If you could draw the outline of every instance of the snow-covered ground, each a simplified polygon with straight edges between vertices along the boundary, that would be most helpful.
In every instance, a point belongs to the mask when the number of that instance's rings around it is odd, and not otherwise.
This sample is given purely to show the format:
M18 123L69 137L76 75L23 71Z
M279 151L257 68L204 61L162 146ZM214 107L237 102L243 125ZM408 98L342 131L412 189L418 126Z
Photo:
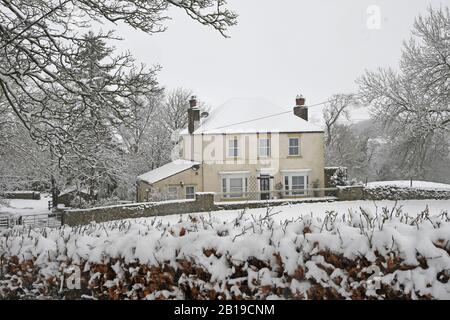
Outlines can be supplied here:
M32 215L47 214L51 212L48 209L48 201L51 200L51 196L48 194L41 194L41 200L17 199L12 199L8 200L8 206L0 204L0 215Z
M411 188L419 189L424 190L437 190L450 191L450 184L446 184L426 181L419 181L413 180L411 185L411 180L400 180L396 181L383 181L371 182L367 184L367 188L388 187Z
M65 286L60 281L73 265L84 271L82 284L88 285L93 298L126 299L151 299L160 298L185 299L231 299L235 298L278 299L292 298L307 299L327 298L364 299L371 297L378 299L407 298L450 299L449 273L450 267L450 217L444 212L449 210L450 200L423 200L419 201L398 201L396 210L392 210L395 202L387 201L372 202L366 201L302 204L274 207L268 216L267 209L237 210L198 214L115 221L78 227L64 227L60 229L30 229L19 227L0 233L0 248L4 265L9 264L7 270L24 270L24 274L8 271L0 282L0 297L12 297L16 294L31 298L48 296ZM295 219L281 223L280 219ZM390 210L381 210L385 206Z
M422 212L427 208L431 214L436 215L446 211L450 213L450 200L407 200L395 202L396 201L349 201L333 202L305 203L279 206L270 208L270 212L275 215L272 217L277 221L281 221L293 219L303 216L312 215L319 218L326 216L328 211L335 211L340 215L347 214L351 211L356 212L361 208L374 214L381 213L384 207L391 209L395 207L400 208L411 215L416 215ZM220 220L226 222L233 220L243 210L223 210L211 212L211 215ZM258 208L256 209L247 209L245 213L258 217L265 215L268 208ZM180 219L180 215L171 215L169 216L157 217L164 222L175 223ZM188 215L209 215L209 213L198 213L196 214L187 214L181 215L185 220Z

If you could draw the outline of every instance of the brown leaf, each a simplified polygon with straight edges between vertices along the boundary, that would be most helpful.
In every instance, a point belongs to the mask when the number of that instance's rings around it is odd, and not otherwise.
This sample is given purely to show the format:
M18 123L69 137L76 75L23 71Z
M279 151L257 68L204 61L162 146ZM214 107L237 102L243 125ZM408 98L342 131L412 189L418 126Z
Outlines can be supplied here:
M305 228L304 226L303 233L304 235L308 233L312 233L311 229L307 226Z
M295 270L294 275L293 277L297 280L303 280L304 278L305 273L304 269L300 266Z

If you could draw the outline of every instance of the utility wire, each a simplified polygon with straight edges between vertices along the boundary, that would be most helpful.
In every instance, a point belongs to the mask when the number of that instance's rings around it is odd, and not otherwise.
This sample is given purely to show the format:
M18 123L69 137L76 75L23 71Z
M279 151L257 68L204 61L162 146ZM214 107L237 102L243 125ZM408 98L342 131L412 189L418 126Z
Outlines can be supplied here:
M223 126L212 129L210 130L216 130L221 129L232 126L251 122L269 118L280 115L287 114L292 112L292 110L287 110L289 111L286 111L270 115L264 116L263 117L255 118L239 122L233 123ZM304 107L308 107L307 108L319 106L333 101L334 100L328 100L323 102L307 106Z
M283 112L266 116L261 117L248 120L240 122L238 122L223 126L212 129L215 130L225 128L227 127L236 125L246 123L255 121L264 119L269 118L280 115L290 113L293 111L287 111Z

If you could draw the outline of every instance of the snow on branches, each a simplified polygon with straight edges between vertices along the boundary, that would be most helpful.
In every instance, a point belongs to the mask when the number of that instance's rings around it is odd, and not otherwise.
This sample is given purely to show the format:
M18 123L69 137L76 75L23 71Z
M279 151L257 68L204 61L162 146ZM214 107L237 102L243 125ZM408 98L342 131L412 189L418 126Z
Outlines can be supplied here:
M184 0L178 1L160 0L144 1L130 0L115 2L104 0L38 0L31 3L25 0L1 0L0 5L0 88L2 99L7 102L17 117L39 144L53 147L51 152L60 157L68 147L76 150L80 144L72 129L80 121L79 116L87 111L98 121L123 122L129 115L128 103L134 103L138 96L150 94L156 89L156 74L158 67L151 68L135 65L134 60L129 53L116 55L110 50L99 59L98 72L94 75L85 73L86 59L86 47L92 39L106 43L110 40L117 39L112 32L84 35L90 31L93 24L105 22L122 23L151 34L165 30L164 23L168 6L173 5L184 9L189 16L203 24L211 26L223 34L228 27L236 24L236 14L228 10L224 0Z

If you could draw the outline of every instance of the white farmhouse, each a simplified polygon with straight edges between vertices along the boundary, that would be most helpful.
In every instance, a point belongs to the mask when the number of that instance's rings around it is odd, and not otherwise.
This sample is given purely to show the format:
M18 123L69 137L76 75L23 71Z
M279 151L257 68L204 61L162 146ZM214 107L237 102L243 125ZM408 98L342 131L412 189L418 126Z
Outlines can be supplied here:
M294 108L280 108L262 99L233 99L215 109L209 114L201 112L194 96L190 101L188 112L188 128L181 132L180 142L182 158L139 176L138 181L138 201L150 201L157 195L164 195L165 199L175 199L194 198L196 192L216 192L218 200L252 200L280 198L305 197L323 194L314 189L324 188L324 130L308 121L308 110L303 97L297 96Z

